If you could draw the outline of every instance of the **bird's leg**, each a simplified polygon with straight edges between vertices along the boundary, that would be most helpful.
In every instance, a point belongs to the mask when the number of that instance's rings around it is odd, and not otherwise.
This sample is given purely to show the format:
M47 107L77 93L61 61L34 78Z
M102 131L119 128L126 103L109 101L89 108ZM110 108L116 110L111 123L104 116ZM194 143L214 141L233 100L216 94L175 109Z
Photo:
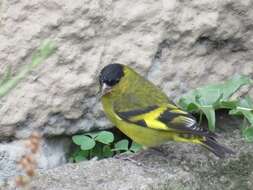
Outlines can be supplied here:
M158 147L150 147L150 149L156 152L161 156L166 158L167 160L168 157L172 159L174 159L177 157L174 155L175 154L167 151L168 150L164 151L166 150L161 146L156 146Z
M114 158L119 159L125 161L129 161L137 165L138 166L147 167L145 166L139 161L142 156L146 153L145 149L140 151L139 152L134 154L130 154L127 152L120 154L114 156Z
M164 151L163 151L162 147L158 147L160 146L156 147L150 147L150 149L155 151L159 153L164 155Z
M168 156L168 153L164 151L164 149L160 146L156 146L158 147L150 147L150 149L160 154L161 156L166 157Z

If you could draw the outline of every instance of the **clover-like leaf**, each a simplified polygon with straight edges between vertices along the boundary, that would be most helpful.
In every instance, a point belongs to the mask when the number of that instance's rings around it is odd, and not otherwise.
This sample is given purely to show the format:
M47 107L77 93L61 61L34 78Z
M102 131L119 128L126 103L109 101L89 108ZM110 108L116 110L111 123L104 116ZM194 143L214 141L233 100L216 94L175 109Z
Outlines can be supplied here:
M72 137L73 142L78 145L80 145L82 150L89 150L93 148L94 148L95 144L95 141L91 138L87 136L83 135L76 135Z
M88 159L88 156L89 152L85 150L86 151L82 150L79 150L79 151L74 157L75 162L78 162L83 161Z
M112 157L114 154L114 153L108 145L105 145L103 148L103 157L108 158L108 157Z
M116 143L115 143L113 151L126 151L130 148L128 148L129 144L129 141L126 139L122 139L124 140L121 140Z
M108 131L103 131L99 133L98 134L95 138L95 140L104 144L109 144L113 142L114 140L114 138L113 133L112 133Z
M131 145L130 150L135 153L136 152L137 152L142 149L142 145L138 144L133 141Z
M97 137L100 132L89 132L84 134L87 136L89 136L94 139Z

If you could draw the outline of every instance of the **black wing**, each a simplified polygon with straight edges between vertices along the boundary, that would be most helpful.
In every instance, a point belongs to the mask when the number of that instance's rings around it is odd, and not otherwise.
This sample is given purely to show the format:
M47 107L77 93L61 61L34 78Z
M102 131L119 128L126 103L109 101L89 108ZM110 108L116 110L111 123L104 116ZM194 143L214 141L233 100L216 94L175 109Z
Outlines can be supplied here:
M190 114L177 108L178 109L174 109L174 105L173 107L169 106L166 105L162 106L153 105L142 109L136 109L128 111L122 112L117 112L118 116L127 121L138 125L144 127L148 127L153 129L160 130L174 131L180 133L186 133L204 136L214 137L217 136L213 133L199 126L198 125L194 117Z

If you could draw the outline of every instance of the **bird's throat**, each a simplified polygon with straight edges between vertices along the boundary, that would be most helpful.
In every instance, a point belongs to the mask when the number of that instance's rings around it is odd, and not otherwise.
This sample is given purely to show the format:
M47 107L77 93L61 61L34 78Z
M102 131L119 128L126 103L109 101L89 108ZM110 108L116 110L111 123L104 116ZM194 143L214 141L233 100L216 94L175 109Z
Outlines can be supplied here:
M106 116L110 119L111 122L115 124L117 123L116 114L114 111L113 104L112 99L111 101L110 95L105 95L103 96L102 97L102 105L104 110L106 110L105 112Z

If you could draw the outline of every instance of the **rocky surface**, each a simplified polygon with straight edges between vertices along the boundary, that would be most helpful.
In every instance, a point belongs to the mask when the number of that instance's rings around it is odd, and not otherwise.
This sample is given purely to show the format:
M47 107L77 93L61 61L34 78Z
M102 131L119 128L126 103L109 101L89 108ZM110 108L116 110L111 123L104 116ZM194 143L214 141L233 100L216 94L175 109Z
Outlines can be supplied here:
M41 144L40 149L34 158L37 163L37 168L41 170L51 168L58 166L67 162L67 155L69 151L70 145L70 141L68 138L60 137L61 138L47 139L42 140ZM4 143L0 144L0 187L5 180L9 178L13 178L13 176L20 175L22 172L21 166L17 164L23 156L30 154L29 150L26 145L26 140L18 140L10 143Z
M200 146L194 145L170 142L159 147L159 149L149 149L130 157L136 161L124 160L124 155L119 159L114 158L99 160L84 161L76 164L67 164L63 166L48 170L39 172L30 182L28 188L35 190L70 190L74 189L81 190L94 190L98 189L107 190L197 190L234 190L239 189L248 190L252 190L253 172L253 167L252 163L253 155L253 144L245 142L241 137L241 133L239 127L241 120L233 119L225 117L221 114L219 114L218 122L219 142L224 145L233 149L237 153L224 159L220 159ZM14 186L1 187L5 190L13 190ZM9 180L9 184L13 184L13 181Z
M16 157L24 153L18 144L34 130L38 130L46 137L53 137L61 135L71 135L80 132L112 127L101 111L101 106L97 101L95 95L98 89L97 76L101 68L108 63L117 62L130 65L156 84L160 85L165 92L174 99L190 89L204 84L223 80L236 73L240 73L253 76L253 37L253 2L249 0L240 1L234 0L219 1L215 0L180 0L160 1L150 0L130 1L68 0L0 0L0 77L8 65L12 66L13 76L17 73L21 67L30 61L32 53L45 39L51 39L57 46L57 52L24 80L7 96L0 100L0 140L12 138L18 139L16 143L0 145L0 168L15 168ZM62 155L66 155L63 149L49 143L45 147L55 153L57 158L62 158ZM59 159L55 166L64 163ZM6 174L0 171L0 179ZM79 167L72 165L66 167ZM253 94L252 88L249 94Z
M143 153L138 155L137 161L141 165L131 162L112 158L104 160L83 162L76 164L68 164L62 167L49 170L42 173L33 180L30 185L31 189L46 190L69 190L73 189L92 190L100 189L107 190L194 190L234 190L239 189L248 190L252 190L253 172L253 167L252 163L253 155L253 144L247 144L241 139L238 130L229 134L232 136L225 136L226 140L219 140L223 143L232 147L237 151L237 155L226 159L219 159L212 154L197 146L171 143L162 146L162 152L158 152L154 150L147 150Z

